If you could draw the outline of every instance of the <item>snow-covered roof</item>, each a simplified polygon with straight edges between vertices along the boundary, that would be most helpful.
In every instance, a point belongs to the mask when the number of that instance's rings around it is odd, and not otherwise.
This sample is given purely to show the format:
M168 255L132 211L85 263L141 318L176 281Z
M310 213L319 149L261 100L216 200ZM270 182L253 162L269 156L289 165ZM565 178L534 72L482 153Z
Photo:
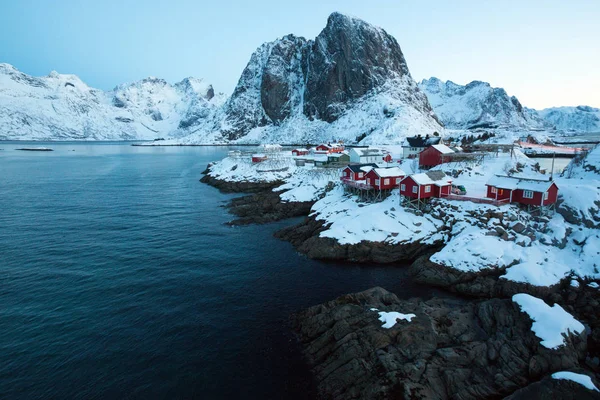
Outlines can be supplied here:
M374 171L378 176L383 177L393 177L406 176L406 174L401 168L397 167L393 167L389 168L374 168Z
M338 158L342 156L343 155L347 155L347 153L346 152L342 152L340 153L333 153L328 155L328 157L333 158Z
M436 144L431 146L441 153L444 154L448 154L455 153L455 150L454 150L446 145L442 144Z
M309 150L301 148L297 148L291 151L302 152L306 152Z
M253 154L252 157L255 158L262 158L266 157L265 154L257 153L258 154Z
M377 168L377 164L371 163L367 164L357 164L349 165L345 168L348 168L352 170L354 172L361 172L365 171L361 168L366 167L371 167L369 170L373 168Z
M486 185L504 189L515 190L515 189L528 190L544 193L554 184L554 181L528 178L524 178L496 175L486 183Z
M383 151L381 149L377 148L353 148L352 150L354 151L361 156L365 156L382 155Z
M451 183L451 177L447 175L442 171L435 170L437 171L431 171L424 173L415 174L410 176L418 185L423 185L434 184L438 186L445 186Z
M362 171L367 172L367 173L373 169L374 169L374 167L367 165L368 166L363 166L359 169Z
M442 139L438 136L424 136L418 135L411 137L406 137L404 143L403 141L402 147L412 147L423 148L428 147L435 144L439 144Z
M314 161L321 162L327 162L328 160L328 159L327 155L315 155L317 156L313 156Z

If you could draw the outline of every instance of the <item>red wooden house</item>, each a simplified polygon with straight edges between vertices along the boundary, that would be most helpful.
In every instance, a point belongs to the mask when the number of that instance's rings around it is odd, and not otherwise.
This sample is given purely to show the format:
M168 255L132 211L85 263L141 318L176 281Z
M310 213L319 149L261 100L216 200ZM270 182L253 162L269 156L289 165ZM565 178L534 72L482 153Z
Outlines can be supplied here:
M309 150L299 148L301 149L296 149L292 150L293 157L294 156L304 156L309 154Z
M496 175L486 183L487 189L487 197L497 200L504 200L508 203L516 203L536 207L549 207L556 203L558 195L558 187L554 181L538 179L513 177L509 176Z
M326 144L321 144L317 146L316 145L315 152L323 154L326 153L339 153L343 152L345 148L344 145L337 143L330 143Z
M454 153L457 153L457 149L449 147L443 144L436 144L429 147L422 151L419 155L419 166L422 168L430 168L439 165L443 163L452 162Z
M401 169L397 167L392 167L390 168L374 168L367 172L366 176L366 183L371 186L375 189L380 190L387 190L399 187L401 181L407 174Z
M362 181L366 179L366 175L372 168L377 168L377 164L356 164L354 165L349 165L345 167L342 171L342 178L341 176L342 181Z
M252 163L258 163L267 160L267 156L264 154L253 154L252 157Z
M415 201L418 205L422 201L434 197L442 197L451 193L451 177L447 175L442 171L428 171L430 172L416 174L404 177L400 184L400 194L406 198L411 202Z

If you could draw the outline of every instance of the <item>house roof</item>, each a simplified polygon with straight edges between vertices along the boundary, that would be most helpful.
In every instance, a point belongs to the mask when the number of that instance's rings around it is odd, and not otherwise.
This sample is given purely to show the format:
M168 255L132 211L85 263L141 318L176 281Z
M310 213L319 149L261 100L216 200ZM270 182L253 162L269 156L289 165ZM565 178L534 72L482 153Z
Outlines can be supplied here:
M412 175L409 177L419 185L423 185L434 184L438 186L445 186L450 184L451 177L445 174L443 171L436 170L434 171L429 171L425 173L421 173Z
M354 151L361 156L384 155L381 149L377 148L353 148Z
M338 158L345 155L346 157L348 154L348 153L344 151L345 152L339 153L333 153L328 155L328 157L333 158Z
M406 176L406 174L401 168L397 167L392 167L388 168L374 168L373 170L378 176L383 177L393 177Z
M407 137L401 147L412 147L423 148L428 147L432 145L439 144L442 138L438 136L430 136L426 135L426 136L417 135L412 137Z
M442 144L435 144L435 145L430 146L434 148L442 154L449 154L454 153L457 151L455 149L451 148L446 145Z
M514 189L529 190L544 193L555 183L551 180L546 180L529 178L511 177L512 176L495 175L485 184L487 185L503 189L516 190Z
M252 157L255 158L263 158L267 156L265 154L257 153L258 154L253 154Z
M349 165L345 168L349 168L354 172L367 172L362 168L366 167L370 167L367 171L373 168L377 168L377 164L371 163L367 164L359 164Z

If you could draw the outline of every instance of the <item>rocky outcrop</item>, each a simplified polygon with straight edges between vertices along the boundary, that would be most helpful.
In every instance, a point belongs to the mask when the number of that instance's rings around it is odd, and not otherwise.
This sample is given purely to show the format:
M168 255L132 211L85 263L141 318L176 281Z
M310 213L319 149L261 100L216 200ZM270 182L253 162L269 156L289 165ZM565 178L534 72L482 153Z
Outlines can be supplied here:
M548 376L538 382L535 382L505 398L504 400L545 400L549 399L572 400L589 400L600 399L600 393L589 389L578 383L568 380L558 380ZM576 371L579 373L586 373L582 371Z
M333 238L322 237L318 234L326 229L322 221L317 220L313 217L309 217L295 226L287 227L275 233L275 237L288 241L300 252L306 255L310 258L324 260L344 260L361 263L365 262L390 263L413 260L425 253L437 251L444 243L440 242L426 244L415 242L394 245L381 242L364 241L357 244L341 244Z
M251 195L235 198L233 199L225 206L230 213L238 217L227 224L232 225L237 225L260 224L272 222L294 217L307 216L314 202L285 202L281 200L278 192L273 192L273 188L283 185L283 181L263 182L231 181L222 180L214 177L209 174L211 163L208 167L203 173L204 175L199 181L210 185L225 193L252 193Z
M269 191L276 187L281 185L283 182L279 181L269 182L258 182L236 181L226 181L215 178L205 172L204 175L200 180L200 182L208 184L216 188L225 193L252 193Z
M228 205L226 206L230 212L238 218L228 223L232 225L263 224L289 218L304 216L308 214L314 202L283 202L278 193L266 190L252 195L232 199Z
M552 372L580 367L586 352L585 334L567 336L565 345L556 349L545 349L531 330L532 321L509 299L495 299L476 302L442 299L403 301L381 288L374 288L360 293L344 296L295 315L293 321L316 379L320 396L330 399L362 399L385 398L424 399L487 399L506 396L542 378ZM416 315L411 321L399 321L389 329L383 328L378 313L372 308L386 312L412 313Z
M286 143L314 140L323 135L324 129L337 130L332 124L350 111L365 113L365 119L370 119L374 113L380 115L377 121L369 121L379 126L361 126L360 121L350 125L357 132L346 138L349 123L343 124L345 132L336 132L336 136L352 141L362 134L367 135L389 123L386 118L398 121L405 129L419 122L426 131L438 131L442 128L427 100L410 75L404 56L396 40L386 32L361 20L338 13L334 13L329 16L326 27L313 41L289 34L273 42L263 44L255 52L244 70L232 95L224 107L225 121L222 132L226 140L240 140L256 127L272 127L262 134L288 138ZM311 120L326 124L311 124ZM322 133L311 132L315 129Z
M344 111L348 103L361 97L371 90L392 79L410 75L404 56L396 40L382 29L374 27L359 19L346 16L339 13L334 13L329 16L325 29L309 45L310 49L307 55L306 82L304 112L307 116L330 122L335 121Z

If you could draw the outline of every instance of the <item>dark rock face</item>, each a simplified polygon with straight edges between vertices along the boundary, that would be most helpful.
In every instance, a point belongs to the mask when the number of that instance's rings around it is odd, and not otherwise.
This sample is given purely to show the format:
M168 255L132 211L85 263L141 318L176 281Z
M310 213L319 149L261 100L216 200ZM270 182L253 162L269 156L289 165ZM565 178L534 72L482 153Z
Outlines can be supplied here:
M305 354L312 367L321 397L329 399L362 399L385 398L412 399L484 399L501 398L556 371L577 368L585 357L586 347L585 334L568 336L565 346L551 350L540 345L540 341L531 330L532 321L510 300L497 299L467 303L456 300L433 299L425 302L417 299L403 301L381 288L374 288L363 292L345 296L302 312L292 318L305 349ZM372 308L388 312L413 313L417 316L409 322L401 321L390 329L383 329L376 313Z
M396 40L382 29L376 28L360 20L337 13L332 13L328 19L326 27L311 44L304 109L305 115L330 122L335 121L344 108L345 103L363 96L370 90L383 84L389 79L410 75L404 56Z
M301 98L298 95L304 82L304 78L302 69L303 53L306 43L306 39L289 35L274 43L266 62L261 81L260 93L261 103L267 117L275 123L280 122L289 117L295 109L299 107Z

